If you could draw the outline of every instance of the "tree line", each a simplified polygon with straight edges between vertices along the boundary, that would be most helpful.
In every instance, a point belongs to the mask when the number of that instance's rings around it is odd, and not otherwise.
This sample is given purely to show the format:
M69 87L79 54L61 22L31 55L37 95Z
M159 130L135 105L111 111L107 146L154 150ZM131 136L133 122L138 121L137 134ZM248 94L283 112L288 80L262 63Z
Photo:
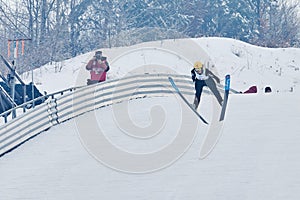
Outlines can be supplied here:
M122 46L153 40L167 39L174 38L211 36L235 38L256 45L270 47L300 47L300 41L299 31L300 27L298 14L299 10L298 4L292 4L287 0L192 0L188 1L180 0L75 0L18 0L14 2L10 0L0 0L0 22L1 54L7 55L7 41L17 39L30 39L25 42L25 50L26 54L18 63L18 67L24 71L31 67L37 67L51 61L60 61L98 48Z

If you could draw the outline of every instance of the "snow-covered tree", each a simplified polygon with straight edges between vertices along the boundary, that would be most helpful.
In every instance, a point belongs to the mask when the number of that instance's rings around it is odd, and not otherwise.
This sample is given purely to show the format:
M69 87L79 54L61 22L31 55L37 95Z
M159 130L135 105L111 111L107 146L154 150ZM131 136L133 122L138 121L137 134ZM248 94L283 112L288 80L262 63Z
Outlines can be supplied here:
M27 55L19 64L21 68L36 67L51 61L57 61L96 49L106 47L129 45L145 41L186 37L217 36L234 38L259 45L273 47L300 46L298 5L294 5L286 0L192 0L188 1L180 0L171 1L167 0L24 0L16 1L18 5L8 0L0 0L0 50L2 54L6 54L7 44L7 39L26 38L32 39L26 46Z

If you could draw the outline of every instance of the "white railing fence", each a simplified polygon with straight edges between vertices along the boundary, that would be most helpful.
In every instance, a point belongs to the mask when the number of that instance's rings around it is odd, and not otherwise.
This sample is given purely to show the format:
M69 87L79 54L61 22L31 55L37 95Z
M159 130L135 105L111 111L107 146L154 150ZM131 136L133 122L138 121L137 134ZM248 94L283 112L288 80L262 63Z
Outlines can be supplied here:
M0 156L12 150L31 138L57 124L73 118L86 112L116 103L133 99L147 97L162 96L171 95L174 91L169 82L168 79L169 74L144 74L142 75L135 75L116 80L108 81L93 85L72 88L42 97L40 98L48 98L45 102L35 107L24 113L22 113L15 118L8 120L8 115L15 110L24 110L23 107L29 107L33 104L33 100L3 113L0 116L5 118L4 122L0 127ZM192 97L194 94L193 84L189 76L171 74L172 77L183 94Z

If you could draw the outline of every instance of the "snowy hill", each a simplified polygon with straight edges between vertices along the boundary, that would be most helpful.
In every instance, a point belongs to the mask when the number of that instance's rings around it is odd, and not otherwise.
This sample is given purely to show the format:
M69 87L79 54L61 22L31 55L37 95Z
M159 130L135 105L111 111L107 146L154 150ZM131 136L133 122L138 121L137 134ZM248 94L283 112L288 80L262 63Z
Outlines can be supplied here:
M193 61L198 60L216 65L214 69L222 77L228 73L232 75L232 87L239 91L246 89L253 84L258 85L259 93L245 95L231 94L221 137L211 154L204 159L199 160L199 151L209 127L198 121L177 96L144 98L137 99L106 107L85 114L53 127L0 158L0 199L153 199L230 199L234 200L247 199L299 199L300 159L300 128L298 124L300 120L300 95L299 84L300 49L270 49L252 46L236 40L220 38L199 38L201 39L170 41L160 41L113 49L102 49L109 59L112 68L108 75L108 79L122 78L126 75L141 73L174 72L188 75ZM40 89L52 92L74 86L84 85L89 75L84 67L93 52L56 64L46 65L34 72L34 79ZM163 149L177 142L179 146L188 141L187 151L177 153L176 148L169 152L178 154L178 159L149 173L145 172L140 174L122 172L122 164L126 163L125 155L159 155ZM104 160L97 160L84 144L81 134L82 126L89 132L93 133L93 126L97 126L109 141L126 154L122 157L111 157L111 159L119 161L120 168L108 165ZM131 125L145 131L155 123L161 125L158 130L148 137L142 137L143 132L128 133L127 126L120 122L127 119ZM199 111L211 121L211 115L213 98L206 94L202 100ZM143 162L135 162L129 163L133 169L146 163L152 164L148 159ZM263 88L270 84L274 92L267 94L263 93ZM184 137L178 142L179 131L183 126L186 131ZM100 145L100 153L106 151L110 146ZM161 163L165 157L161 155L158 160L150 158ZM30 79L30 74L24 74L23 77Z
M162 73L162 68L156 69L146 65L164 65L181 74L189 75L192 64L198 60L203 62L208 61L216 66L217 71L222 78L228 73L232 75L232 87L240 91L245 90L252 85L257 85L260 90L269 85L276 91L281 92L287 92L299 88L300 82L300 49L291 48L273 49L254 46L240 41L226 38L199 38L197 39L189 39L161 41L144 43L128 47L122 47L111 49L103 49L104 56L107 56L111 66L111 69L108 75L108 79L122 78L125 74L131 73L139 67L146 66L139 72ZM34 71L34 82L39 85L40 89L49 92L49 93L75 86L86 85L86 79L89 78L89 73L85 70L85 66L90 58L94 55L94 51L72 59L57 63L46 65ZM31 72L23 74L24 78L31 82Z

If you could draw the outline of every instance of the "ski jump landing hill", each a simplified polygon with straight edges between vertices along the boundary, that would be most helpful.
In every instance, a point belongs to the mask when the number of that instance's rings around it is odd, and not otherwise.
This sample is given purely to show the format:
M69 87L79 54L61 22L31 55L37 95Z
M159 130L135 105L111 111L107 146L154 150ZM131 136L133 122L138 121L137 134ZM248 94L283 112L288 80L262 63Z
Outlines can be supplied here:
M171 76L190 102L193 95L193 86L189 74L191 67L183 58L184 53L177 55L176 50L160 51L167 42L156 42L156 46L149 45L138 50L130 47L102 50L109 59L111 66L107 82L89 86L84 86L89 75L82 62L93 56L94 52L66 61L60 73L51 73L50 65L46 70L44 66L34 73L36 78L43 72L46 77L41 77L38 84L39 90L51 93L46 102L25 113L17 112L17 117L0 126L0 147L2 152L6 152L44 130L49 130L0 158L0 199L141 199L231 199L235 200L246 199L299 199L299 180L300 176L299 145L300 137L299 133L300 109L299 81L300 49L268 49L256 47L234 40L214 38L204 38L197 40L211 57L218 69L220 77L224 77L225 72L232 75L232 87L242 91L255 82L258 87L258 94L240 95L230 95L222 136L212 153L205 159L199 161L199 150L208 126L200 122L197 128L197 135L187 151L178 160L167 167L154 173L138 174L129 174L114 170L96 161L83 146L78 134L78 127L76 121L86 122L88 117L94 117L113 143L130 152L151 153L161 149L173 142L181 118L186 117L188 122L197 118L189 109L187 115L178 115L181 111L177 103L182 101L174 94L167 77ZM132 109L130 117L139 125L152 125L152 107L159 105L166 109L165 115L164 134L155 135L149 142L143 139L137 143L136 139L129 136L116 126L113 110L126 105ZM210 121L208 106L200 105L200 113ZM184 49L195 55L198 54L186 48L185 41L174 44L177 49ZM265 95L261 90L267 84L271 85L273 92ZM205 94L201 102L205 104L212 99ZM131 167L138 167L144 163L133 162ZM294 91L289 93L290 87L294 87Z

